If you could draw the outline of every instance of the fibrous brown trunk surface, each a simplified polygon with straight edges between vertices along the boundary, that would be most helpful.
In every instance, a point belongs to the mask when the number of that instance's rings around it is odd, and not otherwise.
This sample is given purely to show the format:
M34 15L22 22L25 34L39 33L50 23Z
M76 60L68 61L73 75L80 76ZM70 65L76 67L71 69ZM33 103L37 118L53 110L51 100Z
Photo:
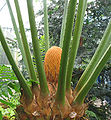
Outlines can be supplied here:
M57 89L57 84L48 83L49 91L50 91L50 95L46 97L43 97L41 94L40 88L39 87L35 87L32 89L33 95L34 96L33 99L32 103L28 104L24 101L26 101L24 95L22 95L20 100L21 104L21 105L16 108L16 111L18 115L19 120L27 120L25 119L32 120L64 120L65 118L72 119L76 118L78 120L84 115L86 110L88 106L87 104L80 105L78 104L73 104L73 100L74 98L72 89L69 96L67 92L66 94L65 101L65 105L58 105L55 101L55 96Z

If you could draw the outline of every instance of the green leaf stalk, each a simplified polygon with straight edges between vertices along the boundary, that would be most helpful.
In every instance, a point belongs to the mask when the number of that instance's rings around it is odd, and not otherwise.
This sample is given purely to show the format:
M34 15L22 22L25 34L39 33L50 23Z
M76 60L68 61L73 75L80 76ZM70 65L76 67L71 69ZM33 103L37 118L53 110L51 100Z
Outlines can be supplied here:
M65 33L66 21L68 8L68 0L65 0L64 11L62 23L61 33L60 38L60 46L62 49L63 45L64 33Z
M84 17L85 12L87 4L87 0L82 1L80 0L79 1L78 9L77 13L77 17L75 25L74 33L73 37L73 41L70 43L72 44L69 57L67 70L66 83L66 91L69 92L71 88L72 73L73 72L74 62L76 57L79 44L81 34L82 30L83 23Z
M66 77L67 63L69 50L70 42L72 34L73 23L74 19L74 15L76 6L76 2L78 1L74 0L70 0L68 8L67 18L66 23L66 27L64 36L63 45L61 59L60 67L59 76L58 83L58 87L56 95L56 102L60 104L63 104L63 106L65 102L65 98L66 84Z
M47 0L43 0L44 12L44 27L45 41L45 54L49 48L49 32L48 19L47 6Z
M98 47L96 51L89 64L82 75L75 89L76 93L80 92L79 91L87 81L95 68L101 58L107 49L108 47L111 43L111 19L108 25L101 41L101 42Z
M11 18L14 30L17 38L18 44L19 47L24 61L24 63L28 71L29 75L30 75L29 67L27 61L25 53L23 46L23 44L21 40L19 32L17 26L14 16L12 10L9 0L6 0L8 7Z
M101 71L110 57L111 55L111 43L101 58L98 62L98 63L92 72L90 76L83 86L77 94L74 100L74 103L83 104L85 97L86 96L93 85Z
M22 39L22 41L25 53L28 65L28 67L30 72L31 80L32 78L35 82L37 79L37 78L34 67L32 60L31 55L28 44L26 36L24 27L21 14L19 5L18 0L14 0L17 14L19 25L21 35Z
M39 45L39 41L37 37L37 31L36 26L34 13L33 9L32 0L27 0L27 4L28 8L29 19L31 30L32 40L34 53L36 64L39 77L40 86L41 90L41 94L44 96L47 96L49 94L49 90L48 87L45 73L41 57L40 46Z

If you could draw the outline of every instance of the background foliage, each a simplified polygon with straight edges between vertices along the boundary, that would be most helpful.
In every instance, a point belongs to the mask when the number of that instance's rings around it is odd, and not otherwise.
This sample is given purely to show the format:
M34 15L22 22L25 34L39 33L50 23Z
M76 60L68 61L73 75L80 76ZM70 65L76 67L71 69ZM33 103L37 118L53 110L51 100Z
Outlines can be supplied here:
M7 116L8 118L12 117L13 120L13 117L11 116L15 115L14 110L16 107L16 105L19 105L20 93L20 87L17 79L14 73L10 67L11 66L1 65L0 66L0 106L1 116L3 113L3 116Z

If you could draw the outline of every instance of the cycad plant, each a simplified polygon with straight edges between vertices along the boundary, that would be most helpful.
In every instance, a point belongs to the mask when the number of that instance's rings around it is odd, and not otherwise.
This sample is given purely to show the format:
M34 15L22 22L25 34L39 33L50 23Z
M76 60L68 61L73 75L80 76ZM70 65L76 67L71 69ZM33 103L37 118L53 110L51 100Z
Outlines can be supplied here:
M37 32L32 0L27 0L27 6L28 10L30 27L31 31L33 48L34 55L36 63L37 71L35 69L32 60L27 40L21 14L18 0L14 0L17 15L18 19L20 33L19 33L10 4L9 0L6 0L9 10L13 25L18 42L19 47L21 51L26 68L29 74L30 80L33 81L31 87L28 86L26 80L20 71L13 58L2 31L0 27L0 40L4 50L15 74L18 79L21 89L20 106L17 106L16 110L18 114L18 119L23 120L27 119L34 120L48 120L59 119L57 120L66 119L80 119L85 113L88 107L88 103L84 102L86 96L88 92L91 88L104 66L110 57L111 53L111 20L110 20L102 39L100 44L97 49L89 64L80 78L74 90L72 90L71 85L71 81L74 63L76 57L83 24L84 16L87 5L87 0L79 0L76 17L75 24L73 32L73 27L77 2L77 0L65 0L64 14L61 32L60 42L60 46L53 46L49 49L49 33L48 24L47 5L47 1L43 0L44 12L44 23L45 45L45 56L44 63L42 62L40 48L39 44L39 40L37 36ZM73 39L71 42L71 37ZM39 81L39 84L36 83Z

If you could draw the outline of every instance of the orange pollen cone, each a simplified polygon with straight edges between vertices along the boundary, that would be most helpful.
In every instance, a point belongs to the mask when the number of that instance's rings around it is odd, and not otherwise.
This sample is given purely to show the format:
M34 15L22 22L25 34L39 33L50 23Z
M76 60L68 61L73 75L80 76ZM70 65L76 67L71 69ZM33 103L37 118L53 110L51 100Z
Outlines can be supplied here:
M62 49L60 47L54 46L50 48L46 53L44 61L44 67L47 79L48 83L49 82L57 83L58 79L60 64L61 57L62 51Z

